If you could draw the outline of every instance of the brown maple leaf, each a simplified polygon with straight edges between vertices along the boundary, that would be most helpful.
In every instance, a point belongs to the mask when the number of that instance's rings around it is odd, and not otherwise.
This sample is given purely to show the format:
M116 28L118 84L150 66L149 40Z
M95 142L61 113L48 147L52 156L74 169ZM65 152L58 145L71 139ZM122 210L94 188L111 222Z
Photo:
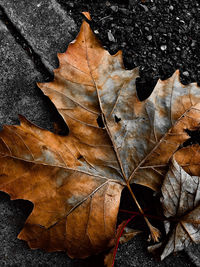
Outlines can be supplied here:
M58 55L60 66L55 72L54 82L39 84L41 89L53 102L69 128L69 136L60 136L49 132L34 125L21 116L21 126L5 126L0 135L0 189L10 194L12 199L27 199L34 203L34 208L19 236L22 240L26 240L31 248L42 248L49 251L66 250L70 256L83 258L101 251L111 246L116 233L116 221L122 189L127 186L141 213L143 212L132 191L129 183L137 183L149 187L154 190L159 190L168 167L168 162L172 155L189 137L185 130L194 130L199 127L200 119L200 89L195 83L185 86L180 83L178 70L172 77L165 81L159 80L151 96L146 100L142 102L138 99L135 84L139 69L125 70L123 63L121 50L115 55L110 55L101 45L93 33L88 23L84 20L79 34L75 41L70 44L66 52ZM144 217L150 229L153 238L158 241L159 231L151 225L148 219ZM86 18L90 19L89 14L85 13Z
M164 211L164 214L167 218L172 219L173 225L175 224L174 229L170 229L170 222L166 221L165 225L168 233L169 233L169 239L161 255L161 259L163 259L171 253L182 250L192 243L200 243L200 173L200 145L194 145L182 149L174 154L169 170L166 176L162 188L162 195L163 193L162 203Z

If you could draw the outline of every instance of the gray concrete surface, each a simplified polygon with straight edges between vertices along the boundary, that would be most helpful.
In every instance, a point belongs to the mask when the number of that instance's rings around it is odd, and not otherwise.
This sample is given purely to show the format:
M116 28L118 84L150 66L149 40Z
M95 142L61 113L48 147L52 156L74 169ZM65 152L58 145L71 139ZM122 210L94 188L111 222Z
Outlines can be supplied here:
M58 52L64 52L67 48L68 42L73 40L74 33L77 29L76 25L74 21L60 6L55 0L14 0L10 1L6 0L1 0L0 2L5 10L9 17L21 33L31 45L35 51L40 55L43 62L48 69L52 71L53 69L57 67L58 62L56 56Z
M24 115L30 120L40 126L51 130L53 127L52 113L55 112L54 108L43 95L35 82L42 82L46 77L38 71L34 63L20 44L18 44L8 29L7 24L0 21L0 127L4 124L18 124L18 114ZM45 64L51 70L58 65L56 56L58 52L66 50L67 44L72 40L72 36L68 29L76 26L74 21L66 15L66 19L64 12L55 5L49 3L49 1L40 1L43 6L41 13L35 11L40 8L39 1L31 1L30 6L27 1L19 1L20 5L16 5L17 1L14 2L0 1L0 5L8 4L6 6L12 14L11 19L14 25L17 18L13 14L22 14L21 21L17 20L20 26L19 30L25 32L29 37L28 42L30 42ZM23 208L28 204L23 201L10 201L8 195L0 192L0 266L81 266L76 261L72 261L67 257L65 253L49 253L39 250L34 251L29 249L26 243L17 239L18 234L22 228L28 214L32 207L30 203L28 205L28 210ZM42 22L39 25L38 21Z
M41 97L42 95L36 85L36 81L42 81L43 79L42 75L36 70L34 65L30 58L27 55L20 45L18 45L4 24L0 22L0 82L0 124L12 124L18 122L18 114L26 114L27 118L45 127L51 123L50 120L47 108L44 102L44 98Z

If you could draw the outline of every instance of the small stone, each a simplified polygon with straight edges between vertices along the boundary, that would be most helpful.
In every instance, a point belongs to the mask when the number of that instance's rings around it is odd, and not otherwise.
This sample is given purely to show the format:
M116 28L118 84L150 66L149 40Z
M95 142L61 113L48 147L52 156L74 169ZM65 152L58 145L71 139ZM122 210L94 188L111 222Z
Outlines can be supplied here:
M145 10L143 11L148 12L149 10L147 6L142 4L138 4Z
M180 47L176 47L176 50L181 51L181 48Z
M187 77L189 77L189 75L190 75L188 71L184 71L182 74Z
M162 51L165 51L167 49L167 45L161 45L161 47L160 47Z
M119 10L118 6L111 6L110 8L115 12L117 12Z
M70 2L69 5L70 7L74 7L74 3L72 2Z
M148 35L147 38L150 42L152 40L152 36L150 35Z
M197 41L196 40L192 40L192 42L191 46L194 47L195 46Z
M120 8L120 10L123 14L128 15L130 14L128 13L130 13L128 9L124 8Z
M114 42L115 42L115 39L110 29L108 32L108 37L109 41Z
M170 5L169 10L172 10L170 11L174 10L174 7L172 5Z

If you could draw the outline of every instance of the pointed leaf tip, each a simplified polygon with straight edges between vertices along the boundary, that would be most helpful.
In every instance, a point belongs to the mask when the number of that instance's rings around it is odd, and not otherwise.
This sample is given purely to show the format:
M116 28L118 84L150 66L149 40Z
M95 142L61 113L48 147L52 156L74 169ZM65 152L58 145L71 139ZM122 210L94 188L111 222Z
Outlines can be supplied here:
M82 13L87 19L91 21L92 20L89 12L82 12Z

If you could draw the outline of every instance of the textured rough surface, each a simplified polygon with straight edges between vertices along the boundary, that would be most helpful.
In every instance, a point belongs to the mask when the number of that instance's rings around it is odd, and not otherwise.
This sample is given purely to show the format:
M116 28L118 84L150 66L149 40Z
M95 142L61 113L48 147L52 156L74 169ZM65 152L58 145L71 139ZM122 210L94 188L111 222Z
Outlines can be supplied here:
M19 0L9 1L5 0L1 0L0 3L1 5L16 27L31 45L36 53L40 55L43 62L47 68L51 71L57 66L57 53L60 52L65 51L69 42L73 40L73 36L76 30L76 25L74 21L60 6L55 0L46 1L37 0L31 1L27 0L17 1Z
M29 44L33 46L40 55L47 68L52 70L57 64L56 53L65 51L69 41L73 40L76 34L72 31L73 39L68 34L65 28L59 27L58 18L62 18L60 12L68 15L80 24L81 20L80 11L89 9L96 22L95 28L103 42L111 52L116 52L119 48L123 48L125 63L127 67L141 66L140 72L143 76L140 84L146 91L147 81L149 86L153 81L153 86L159 77L167 78L178 68L186 71L181 73L182 78L186 82L196 81L200 76L199 54L199 31L200 23L197 15L200 11L199 1L184 1L184 4L177 0L173 1L164 1L162 4L146 0L146 4L141 4L141 1L125 1L121 3L117 1L101 1L94 3L94 1L74 1L58 0L63 9L58 8L56 12L51 12L51 16L48 16L48 8L50 1L22 1L0 0L0 5L4 5L11 18L23 35L27 36ZM30 120L43 127L53 129L52 122L59 117L49 102L40 92L34 83L46 81L36 70L26 53L23 42L19 40L21 47L17 45L15 41L6 30L7 21L0 25L1 32L0 45L0 80L1 84L0 109L0 124L15 124L17 120L17 112L26 115ZM68 259L65 253L46 253L40 250L30 250L25 242L16 239L18 233L22 229L26 219L30 212L32 207L30 203L22 201L10 201L8 195L0 192L0 229L0 266L62 266L75 267L102 266L102 260L94 258L82 261ZM199 260L200 256L199 245L186 249L192 260L183 252L168 257L161 263L156 262L147 252L143 237L138 237L133 241L121 246L117 254L116 266L124 267L131 266L137 267L142 266L195 266L200 266ZM59 29L57 33L60 39L54 42L55 48L51 46L51 37L54 41L55 28ZM42 33L42 41L36 33L30 42L28 34L34 31ZM111 31L116 41L108 41L108 31ZM46 43L45 47L51 47L51 51L39 48L42 42ZM49 27L42 27L41 19L45 25L50 21ZM167 49L162 45L167 42ZM33 6L36 2L39 7ZM28 94L28 102L25 101ZM39 8L41 3L43 9ZM25 16L28 11L29 16ZM58 20L58 24L53 23ZM48 18L45 23L45 17Z
M148 243L144 241L144 236L140 235L139 235L135 237L133 242L127 243L120 247L117 254L116 255L116 262L115 267L137 267L141 266L148 267L166 267L170 266L174 267L181 266L190 267L194 266L192 262L186 257L185 253L180 253L175 256L171 255L161 262L156 261L147 251L146 248L148 245ZM130 248L131 254L129 251Z
M51 124L51 119L47 111L47 107L45 107L44 98L37 87L35 81L42 81L43 79L42 75L36 70L33 63L27 56L23 49L16 43L14 38L11 35L4 24L0 22L0 83L0 125L7 124L12 124L18 122L18 114L26 113L27 118L31 120L41 126L45 127L49 127Z
M185 249L185 250L188 255L190 259L190 260L194 265L199 267L200 265L200 246L195 244L194 244L189 247Z

